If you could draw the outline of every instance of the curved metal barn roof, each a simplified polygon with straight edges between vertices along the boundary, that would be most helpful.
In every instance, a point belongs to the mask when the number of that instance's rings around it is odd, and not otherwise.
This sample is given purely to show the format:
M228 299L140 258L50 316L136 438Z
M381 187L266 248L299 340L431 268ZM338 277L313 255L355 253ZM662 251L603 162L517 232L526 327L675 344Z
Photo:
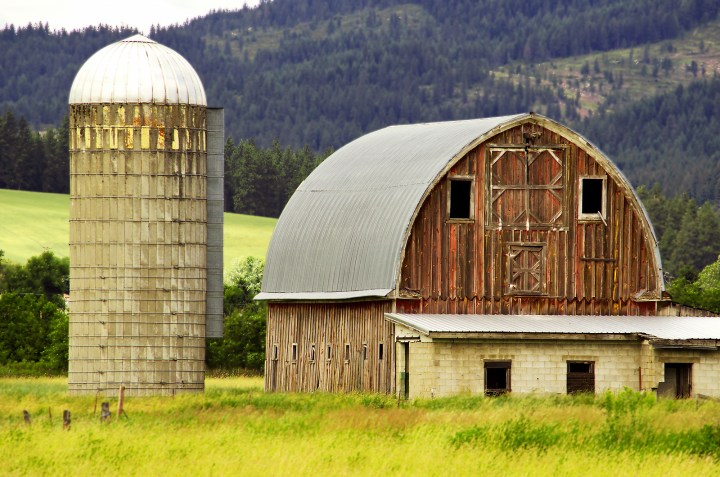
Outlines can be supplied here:
M262 300L329 300L387 296L396 288L405 242L415 217L426 196L454 163L483 141L504 130L531 119L566 135L571 134L585 146L597 149L564 126L531 112L517 115L480 119L392 126L365 135L344 146L329 157L300 185L281 214L268 249L262 291L256 298ZM598 158L617 181L632 189L620 171L598 151Z
M138 34L110 45L98 51L85 62L76 75L71 88L69 98L69 104L128 103L183 104L207 106L207 101L202 82L193 67L177 52L146 37Z

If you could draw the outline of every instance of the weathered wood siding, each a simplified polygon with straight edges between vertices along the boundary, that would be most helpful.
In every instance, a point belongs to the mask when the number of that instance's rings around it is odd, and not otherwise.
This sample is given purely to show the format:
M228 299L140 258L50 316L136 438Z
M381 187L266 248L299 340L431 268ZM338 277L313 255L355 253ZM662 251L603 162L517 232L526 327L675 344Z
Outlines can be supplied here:
M641 315L656 314L656 301L633 300L642 294L659 296L656 258L653 246L646 237L648 229L641 226L644 217L631 199L633 192L619 184L584 147L557 133L532 123L526 123L499 134L470 151L436 185L424 202L411 229L403 260L399 290L401 296L421 298L415 311L432 313L537 314L568 314ZM580 220L578 212L579 178L589 176L606 177L606 199L604 220ZM473 220L457 220L448 218L448 177L474 177ZM511 280L525 272L531 283L539 279L543 283L532 291L518 292ZM513 267L521 271L512 275ZM531 184L524 188L518 183Z
M317 391L336 392L365 391L369 392L392 393L394 389L394 326L384 319L384 313L392 311L392 301L373 301L349 303L269 303L266 344L265 391ZM327 351L329 346L331 353L328 358ZM381 344L383 349L381 360L380 351Z

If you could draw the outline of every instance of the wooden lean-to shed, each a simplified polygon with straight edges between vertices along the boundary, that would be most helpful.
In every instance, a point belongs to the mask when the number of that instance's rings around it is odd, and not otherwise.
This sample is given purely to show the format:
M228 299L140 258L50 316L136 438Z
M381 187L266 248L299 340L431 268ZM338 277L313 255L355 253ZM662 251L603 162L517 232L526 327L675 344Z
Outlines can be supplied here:
M510 363L514 354L512 345L490 348L475 345L486 339L492 344L542 337L546 345L564 337L574 341L560 367L571 361L574 375L600 366L593 357L613 352L582 352L583 336L596 348L625 341L638 354L622 363L626 369L598 387L644 386L632 374L659 366L652 358L655 348L639 348L648 339L641 327L623 334L611 329L590 336L577 327L526 328L505 330L483 326L488 321L512 324L518 315L547 317L596 315L638 317L684 314L688 311L673 304L665 293L657 241L648 217L627 179L601 151L571 129L542 116L530 113L493 118L394 126L365 135L336 151L301 184L281 215L270 244L260 300L269 301L265 387L269 391L350 391L399 392L411 396L480 392L501 373L507 373L506 391L510 389ZM439 335L419 324L427 317L444 331ZM656 372L646 371L646 385L657 387ZM520 388L560 392L560 385ZM697 334L706 346L714 331ZM474 322L451 329L458 317Z

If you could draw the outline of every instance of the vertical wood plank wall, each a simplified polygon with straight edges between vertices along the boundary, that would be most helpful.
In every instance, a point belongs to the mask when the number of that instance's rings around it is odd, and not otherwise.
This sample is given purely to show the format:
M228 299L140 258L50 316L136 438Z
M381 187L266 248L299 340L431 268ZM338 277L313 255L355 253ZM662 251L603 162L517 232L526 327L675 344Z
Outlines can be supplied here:
M359 391L389 393L394 392L394 326L384 319L384 313L392 311L392 301L370 301L349 303L269 303L266 344L265 381L265 391L324 391L329 392L346 391ZM380 360L380 343L384 354ZM314 345L314 360L310 356ZM331 356L326 355L330 346ZM295 347L295 355L293 360L293 347Z
M447 180L441 180L427 198L412 226L402 266L400 294L421 299L416 311L429 313L649 315L656 313L656 302L633 301L634 294L647 292L659 294L653 245L645 242L640 221L644 220L633 206L629 198L631 191L623 189L585 149L554 132L536 125L525 124L504 132L473 149L449 171L448 176L471 176L475 178L474 221L451 221L447 215ZM487 219L486 162L491 146L523 145L528 131L540 136L531 145L537 147L563 145L564 162L565 216L564 223L540 227L511 227L493 224ZM545 293L539 296L525 296L508 293L508 247L510 243L544 244L546 261L544 265ZM607 206L605 220L578 220L578 180L584 176L607 176ZM507 166L501 173L513 177L520 173ZM557 207L536 203L535 207Z
M206 256L207 227L206 107L184 105L118 104L93 105L71 105L70 124L71 193L70 198L70 334L69 389L71 393L115 393L122 383L129 395L173 394L177 391L201 391L204 386L206 288L207 269Z

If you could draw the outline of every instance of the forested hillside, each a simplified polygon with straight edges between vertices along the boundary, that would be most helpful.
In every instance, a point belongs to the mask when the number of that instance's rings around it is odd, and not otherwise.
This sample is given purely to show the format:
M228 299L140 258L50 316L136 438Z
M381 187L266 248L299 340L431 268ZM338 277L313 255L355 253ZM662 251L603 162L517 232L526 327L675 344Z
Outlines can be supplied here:
M229 144L227 209L237 212L276 216L294 187L326 153L367 132L390 124L488 116L533 110L570 124L607 152L637 186L659 183L667 195L685 191L701 203L707 200L717 204L720 197L717 145L718 70L720 63L720 3L712 0L457 0L276 0L234 12L217 12L177 27L152 29L150 36L180 52L196 67L206 87L210 104L225 106ZM10 108L0 121L0 126L22 134L0 138L6 148L0 149L0 187L65 192L68 184L53 182L67 162L55 156L62 147L68 90L77 69L96 50L133 32L100 27L77 32L53 32L43 25L4 28L0 33L0 113ZM26 128L49 129L41 139L25 132ZM26 144L44 158L28 160Z

